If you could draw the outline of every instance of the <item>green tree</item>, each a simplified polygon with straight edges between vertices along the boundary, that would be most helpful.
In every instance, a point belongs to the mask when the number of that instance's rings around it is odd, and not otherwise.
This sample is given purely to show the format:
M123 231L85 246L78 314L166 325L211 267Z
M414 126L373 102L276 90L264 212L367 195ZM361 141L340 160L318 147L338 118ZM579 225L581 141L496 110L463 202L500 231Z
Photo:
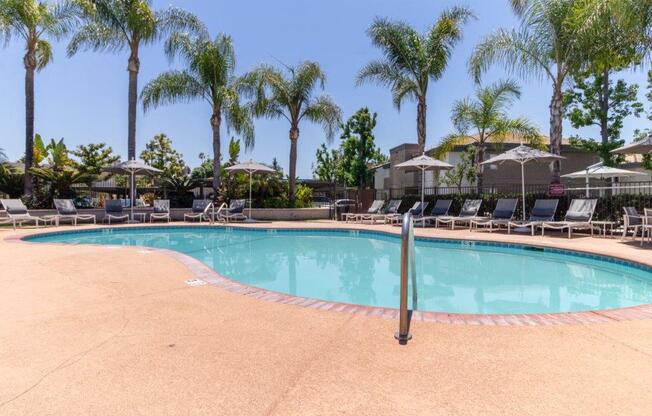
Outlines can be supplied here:
M370 166L387 162L387 157L383 155L380 149L375 146L375 138L373 131L376 125L377 113L371 114L367 108L360 108L342 127L343 132L341 136L340 155L341 153L340 167L346 183L351 186L356 186L360 189L367 187L371 181L372 173L369 169Z
M474 99L468 98L454 102L451 119L458 132L448 135L436 149L435 157L440 158L444 156L456 146L471 141L472 145L476 148L474 154L476 158L474 162L476 173L478 192L482 192L483 186L483 163L487 147L490 143L499 145L503 143L509 134L520 136L529 144L540 145L541 137L536 127L528 120L524 118L509 118L507 111L515 101L520 98L521 90L514 81L508 80L477 88Z
M574 13L582 0L511 0L512 9L521 22L520 29L510 30L500 29L487 36L475 47L469 62L469 71L477 82L493 63L501 62L510 72L517 74L526 79L537 79L546 78L552 83L552 94L550 104L550 151L554 154L560 154L562 138L563 102L563 86L572 70L581 66L585 58L581 43L578 41L579 31ZM560 162L556 160L553 164L551 181L557 183L560 179Z
M162 133L154 136L146 145L144 150L141 152L140 157L144 162L153 167L162 171L160 176L164 178L182 175L186 167L182 154L181 154L172 147L172 140Z
M201 162L199 166L193 169L191 174L192 178L197 179L205 179L210 178L213 174L213 160L206 155L206 154L202 152L198 156Z
M52 46L49 40L59 40L65 36L76 22L77 10L72 3L65 1L60 2L29 0L0 0L0 41L9 42L12 37L20 38L24 43L25 53L23 59L25 71L25 107L26 111L25 126L25 157L24 194L31 197L33 190L33 184L30 170L33 165L34 119L35 95L34 88L35 72L43 69L53 60Z
M223 120L228 130L232 129L243 137L247 148L254 145L254 129L249 110L240 101L240 94L237 87L238 83L234 75L236 59L232 40L228 35L220 34L213 41L205 34L195 39L186 34L174 33L166 43L165 52L171 60L178 55L184 60L187 68L181 71L170 71L163 73L146 85L142 92L141 97L145 111L160 105L202 99L210 105L212 111L210 121L212 132L213 160L213 188L216 196L220 188L221 170L221 141L220 130Z
M443 177L443 183L448 186L456 186L461 194L462 183L465 181L472 185L477 180L476 157L476 146L468 146L460 156L460 160L453 169L448 170Z
M296 66L285 66L284 71L268 65L262 65L243 78L241 86L244 92L255 98L253 108L255 116L277 119L282 118L288 121L290 125L289 135L290 143L289 172L289 187L288 196L290 203L294 203L296 182L297 144L299 138L301 122L305 120L321 125L325 132L327 140L333 140L341 119L341 110L329 96L325 95L314 96L317 88L323 89L327 78L317 62L304 61Z
M339 149L328 149L323 142L316 152L316 161L313 167L313 174L315 178L324 181L341 183L344 182L341 172L341 154Z
M88 173L94 175L100 175L102 168L113 165L120 161L120 157L114 154L112 148L104 143L92 143L87 145L80 145L70 153L79 159L77 160L73 160L73 165L78 171Z
M391 22L385 19L376 19L369 29L368 34L373 44L382 51L385 59L372 61L363 67L357 77L357 84L373 81L391 89L394 105L399 111L403 102L406 98L417 102L417 138L422 153L425 149L426 137L427 93L430 80L436 81L442 77L454 48L462 38L462 27L474 14L466 7L453 7L443 12L435 24L422 35L404 22Z
M155 43L171 32L185 30L195 32L205 32L204 26L197 17L179 8L171 7L156 11L152 9L150 0L76 0L84 12L84 23L73 36L68 46L68 55L72 56L81 50L90 50L104 52L120 52L128 48L129 54L127 69L129 74L128 99L128 160L136 157L136 114L138 94L138 75L140 67L139 51L141 47Z

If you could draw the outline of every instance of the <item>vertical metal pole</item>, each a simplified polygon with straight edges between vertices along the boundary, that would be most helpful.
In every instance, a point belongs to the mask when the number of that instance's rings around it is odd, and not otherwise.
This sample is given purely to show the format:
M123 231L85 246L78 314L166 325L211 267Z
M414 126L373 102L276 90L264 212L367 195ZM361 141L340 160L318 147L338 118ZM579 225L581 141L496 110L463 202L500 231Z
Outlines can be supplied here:
M251 169L249 172L249 219L252 220L252 175L253 171Z
M525 162L521 162L521 170L522 190L522 219L524 222L526 217L525 206L525 188L524 167Z
M412 337L409 331L408 300L408 275L410 251L410 230L412 226L412 215L408 212L404 214L402 225L401 244L400 288L400 299L399 322L399 331L395 333L395 337L401 345L405 345Z

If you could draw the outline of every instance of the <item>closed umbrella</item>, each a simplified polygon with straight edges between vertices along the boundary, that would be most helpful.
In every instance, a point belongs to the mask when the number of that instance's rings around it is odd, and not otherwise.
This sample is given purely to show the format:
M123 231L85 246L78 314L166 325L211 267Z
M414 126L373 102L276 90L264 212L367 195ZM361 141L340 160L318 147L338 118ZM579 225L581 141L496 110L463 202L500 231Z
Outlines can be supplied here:
M133 216L134 201L136 193L134 177L137 176L154 176L162 171L135 159L130 159L130 160L113 165L101 169L104 172L125 175L130 175L130 209L131 221L134 221Z
M589 197L589 178L599 179L603 179L621 177L629 177L641 175L644 176L647 174L641 172L631 171L612 167L604 166L602 162L589 166L584 170L579 171L563 175L561 177L573 179L584 178L586 187L586 197Z
M249 214L248 219L244 222L254 222L251 216L252 202L252 175L255 173L273 173L277 171L267 166L257 162L251 161L237 164L226 168L227 171L232 172L245 172L249 174Z
M521 164L522 197L522 219L525 220L525 186L524 165L528 162L532 161L547 162L556 160L565 159L564 157L540 150L531 148L522 144L499 155L482 162L482 165L489 164L501 164L507 162L515 162Z
M422 172L421 206L423 207L424 200L425 182L425 170L439 170L450 169L454 166L447 163L429 156L423 154L407 161L396 165L396 167L403 168L419 168Z

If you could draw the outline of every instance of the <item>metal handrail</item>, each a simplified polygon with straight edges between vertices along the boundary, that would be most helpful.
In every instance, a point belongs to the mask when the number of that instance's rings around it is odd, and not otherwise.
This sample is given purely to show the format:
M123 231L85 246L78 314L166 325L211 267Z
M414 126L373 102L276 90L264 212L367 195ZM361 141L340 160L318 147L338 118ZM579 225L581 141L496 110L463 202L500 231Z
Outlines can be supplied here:
M215 205L213 202L212 207L212 212L210 220L211 225L214 221L215 223L215 217L216 213L219 217L220 212L224 209L225 209L229 208L227 204L223 202L220 206L217 211L217 214L215 211Z
M400 277L400 298L399 321L399 331L395 333L395 337L401 345L405 345L413 337L409 331L410 321L410 312L408 309L408 273L412 284L412 296L413 310L417 309L416 265L414 238L414 228L412 214L408 212L403 215L401 238L401 254Z

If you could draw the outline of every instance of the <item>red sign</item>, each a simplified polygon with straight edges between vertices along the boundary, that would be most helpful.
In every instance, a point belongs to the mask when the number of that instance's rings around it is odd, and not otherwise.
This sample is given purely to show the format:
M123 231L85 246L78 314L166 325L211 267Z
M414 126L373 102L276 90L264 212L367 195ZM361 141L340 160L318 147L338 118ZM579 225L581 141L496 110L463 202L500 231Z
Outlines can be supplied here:
M551 183L549 186L548 194L552 197L560 197L564 196L565 192L565 188L563 184L559 183Z

